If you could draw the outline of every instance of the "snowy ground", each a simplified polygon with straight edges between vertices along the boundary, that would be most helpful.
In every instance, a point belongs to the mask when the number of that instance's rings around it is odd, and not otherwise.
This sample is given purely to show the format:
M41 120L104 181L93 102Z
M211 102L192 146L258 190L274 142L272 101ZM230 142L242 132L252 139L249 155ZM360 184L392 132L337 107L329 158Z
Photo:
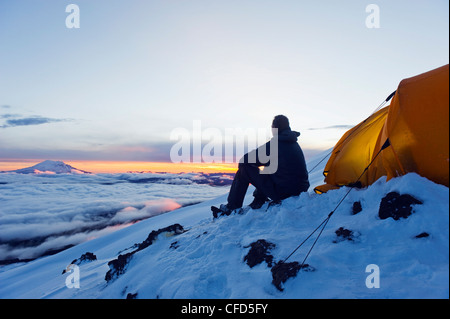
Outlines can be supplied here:
M323 221L348 190L344 188L319 195L310 192L285 200L281 206L248 211L245 215L233 215L213 220L209 206L225 203L226 195L195 205L181 208L165 214L150 218L118 231L78 245L63 252L27 263L0 267L0 298L125 298L130 295L139 298L449 298L449 188L431 182L413 173L386 182L383 178L366 189L352 191L330 220L307 261L313 271L301 271L283 284L284 291L278 290L272 283L271 269L265 261L251 268L244 261L252 243L262 238L276 245L270 252L275 262L282 260ZM377 215L382 198L392 191L411 195L423 203L412 206L412 215L396 220L389 218L381 220ZM181 224L186 232L179 234L161 233L153 243L130 256L121 274L108 281L104 277L110 269L108 262L136 249L136 244L142 243L150 233L176 223ZM75 278L75 270L62 273L72 262L87 252L95 253L97 260L78 264L80 288L68 288L66 280ZM367 265L376 265L379 270L379 288L368 288L366 282L375 272L366 272ZM315 238L314 236L288 260L301 262ZM353 232L352 241L339 237L335 232L342 227ZM353 202L361 202L362 212L352 215ZM312 186L322 183L319 175L312 174ZM427 232L426 237L416 236ZM315 164L311 161L309 167Z

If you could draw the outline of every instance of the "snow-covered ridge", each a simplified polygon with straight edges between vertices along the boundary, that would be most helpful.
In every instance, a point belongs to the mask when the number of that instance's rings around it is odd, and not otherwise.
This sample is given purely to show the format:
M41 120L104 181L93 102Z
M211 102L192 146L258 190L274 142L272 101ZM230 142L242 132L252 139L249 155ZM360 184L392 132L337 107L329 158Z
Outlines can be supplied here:
M354 189L331 218L307 261L309 267L281 284L282 291L274 285L271 270L276 263L282 260L323 221L348 190L344 188L319 195L311 192L287 199L279 206L249 211L243 215L233 215L212 219L210 206L226 202L226 195L151 218L115 232L79 245L52 256L45 257L25 264L0 267L0 298L268 298L449 298L449 192L447 187L436 184L413 173L387 181L383 178L366 189ZM417 199L404 207L411 213L397 219L380 217L380 205L396 193ZM267 253L270 257L250 266L247 262L252 245L261 240L270 243ZM74 260L79 272L79 288L67 288L66 281L74 272L64 272ZM369 265L376 265L380 271L379 288L370 288L366 281L372 273L366 271ZM288 262L301 262L316 236L312 236L301 249L292 256ZM80 262L87 253L95 255L95 259ZM166 231L178 223L177 232ZM250 189L246 204L252 199Z

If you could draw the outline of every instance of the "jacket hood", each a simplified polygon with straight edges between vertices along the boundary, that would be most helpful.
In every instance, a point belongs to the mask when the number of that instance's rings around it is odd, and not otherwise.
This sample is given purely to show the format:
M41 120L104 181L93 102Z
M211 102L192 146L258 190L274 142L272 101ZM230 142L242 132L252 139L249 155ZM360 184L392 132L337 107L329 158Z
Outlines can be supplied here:
M293 131L289 128L277 133L278 139L279 141L292 142L297 142L298 138L300 135L300 133L296 131Z

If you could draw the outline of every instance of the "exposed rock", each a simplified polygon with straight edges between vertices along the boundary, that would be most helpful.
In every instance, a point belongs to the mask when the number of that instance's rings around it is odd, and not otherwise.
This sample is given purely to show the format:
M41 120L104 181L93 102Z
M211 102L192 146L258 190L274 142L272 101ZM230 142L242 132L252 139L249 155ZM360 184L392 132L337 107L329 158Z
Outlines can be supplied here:
M70 264L76 265L80 265L85 263L97 260L97 259L96 255L90 252L86 252L86 253L80 256L80 258L74 259ZM69 271L69 265L67 268L63 270L62 274L63 274Z
M267 241L263 239L260 239L255 242L251 243L249 246L245 246L245 248L251 247L248 253L244 258L244 261L247 262L248 266L251 268L265 261L267 263L268 267L272 267L273 260L273 256L269 254L270 250L276 247L276 245Z
M350 241L354 241L356 237L358 237L359 234L352 231L343 227L340 227L339 229L335 231L335 233L337 237L333 242L334 243L336 243L347 240Z
M97 259L96 255L90 252L86 252L86 253L80 256L81 257L72 261L72 264L76 264L79 265L85 262L89 262L92 261L97 260Z
M272 283L278 290L282 291L285 289L281 286L291 277L296 277L298 272L302 269L306 271L315 271L315 269L307 264L301 265L297 262L293 262L287 263L281 261L277 263L271 270L272 274L272 279L273 277Z
M128 293L126 297L126 299L136 299L138 294L139 293Z
M110 269L106 274L104 279L108 282L124 273L126 269L126 267L134 252L130 253L129 253L122 255L120 255L115 259L107 263Z
M172 242L169 248L174 249L174 250L178 248L179 248L179 246L178 241L173 241L175 242Z
M406 218L411 215L412 211L412 205L423 204L421 201L408 194L401 195L396 192L390 192L382 199L379 208L379 219L386 219L391 217L395 220L399 220L401 218Z
M362 210L362 206L360 201L356 201L358 202L354 202L352 208L352 215L355 215L361 212Z
M415 238L426 238L430 236L427 232L423 232L415 236Z
M152 231L144 241L140 243L133 245L133 247L136 247L136 250L129 252L125 254L121 254L115 259L107 263L110 269L105 276L105 280L108 282L124 273L129 262L131 258L135 253L144 249L152 245L159 235L163 233L168 237L179 234L183 233L184 231L183 227L179 224L175 224L162 228L156 231Z
M137 249L135 252L139 251L146 248L152 244L161 233L167 233L165 237L169 237L174 235L183 233L184 231L183 227L179 224L174 224L167 227L160 229L156 231L152 231L148 236L146 240L139 244L137 244Z

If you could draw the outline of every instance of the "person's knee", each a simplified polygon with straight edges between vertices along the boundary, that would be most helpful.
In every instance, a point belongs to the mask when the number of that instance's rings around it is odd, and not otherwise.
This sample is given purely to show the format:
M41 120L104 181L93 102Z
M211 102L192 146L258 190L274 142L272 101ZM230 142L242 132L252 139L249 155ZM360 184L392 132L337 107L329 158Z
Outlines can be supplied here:
M249 169L247 168L251 165L249 163L241 162L240 162L238 166L238 169L243 170Z

